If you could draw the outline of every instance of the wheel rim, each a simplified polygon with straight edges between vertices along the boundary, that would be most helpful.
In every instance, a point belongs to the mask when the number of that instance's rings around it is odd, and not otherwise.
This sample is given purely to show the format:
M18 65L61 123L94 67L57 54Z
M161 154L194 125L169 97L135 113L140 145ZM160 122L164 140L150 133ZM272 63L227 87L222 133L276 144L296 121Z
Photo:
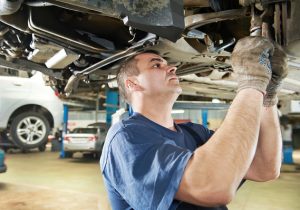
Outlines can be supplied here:
M46 134L46 126L45 124L40 118L31 116L29 117L27 117L20 121L17 126L17 135L20 140L21 141L27 144L35 144L43 140Z

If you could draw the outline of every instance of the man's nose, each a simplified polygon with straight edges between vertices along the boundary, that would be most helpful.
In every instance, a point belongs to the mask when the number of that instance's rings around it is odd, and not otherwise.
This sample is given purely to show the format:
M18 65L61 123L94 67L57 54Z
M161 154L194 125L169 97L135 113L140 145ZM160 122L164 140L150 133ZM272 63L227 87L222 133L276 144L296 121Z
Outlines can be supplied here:
M168 66L168 68L167 72L170 73L174 73L175 75L177 68L178 67L172 66Z

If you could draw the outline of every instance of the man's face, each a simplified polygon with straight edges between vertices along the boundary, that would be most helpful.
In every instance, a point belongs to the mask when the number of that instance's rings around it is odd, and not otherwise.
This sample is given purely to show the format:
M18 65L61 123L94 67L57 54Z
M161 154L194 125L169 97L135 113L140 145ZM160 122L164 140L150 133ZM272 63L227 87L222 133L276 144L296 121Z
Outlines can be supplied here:
M178 78L176 75L176 67L170 66L168 65L167 61L158 55L151 53L144 53L136 56L137 64L140 73L137 77L137 81L142 88L145 94L153 96L157 96L161 95L172 94L177 97L182 91L181 87L180 87Z

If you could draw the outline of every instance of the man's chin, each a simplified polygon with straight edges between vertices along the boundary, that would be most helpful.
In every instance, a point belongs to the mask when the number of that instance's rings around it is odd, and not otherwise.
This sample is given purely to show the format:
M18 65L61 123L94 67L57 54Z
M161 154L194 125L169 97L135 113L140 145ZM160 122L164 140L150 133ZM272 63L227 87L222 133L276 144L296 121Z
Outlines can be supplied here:
M173 92L174 93L178 94L178 95L182 93L182 89L179 83L173 83L175 84L171 84L171 88Z
M176 92L178 95L182 93L182 89L183 88L179 87L177 89L176 87Z

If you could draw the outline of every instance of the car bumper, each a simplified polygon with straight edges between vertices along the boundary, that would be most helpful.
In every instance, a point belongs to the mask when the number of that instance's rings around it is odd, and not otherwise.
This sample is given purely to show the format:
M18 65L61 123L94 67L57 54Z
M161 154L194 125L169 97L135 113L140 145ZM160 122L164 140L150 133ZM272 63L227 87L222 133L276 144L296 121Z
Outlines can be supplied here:
M74 144L70 143L68 144L64 144L64 150L67 151L96 151L95 143L85 144Z

